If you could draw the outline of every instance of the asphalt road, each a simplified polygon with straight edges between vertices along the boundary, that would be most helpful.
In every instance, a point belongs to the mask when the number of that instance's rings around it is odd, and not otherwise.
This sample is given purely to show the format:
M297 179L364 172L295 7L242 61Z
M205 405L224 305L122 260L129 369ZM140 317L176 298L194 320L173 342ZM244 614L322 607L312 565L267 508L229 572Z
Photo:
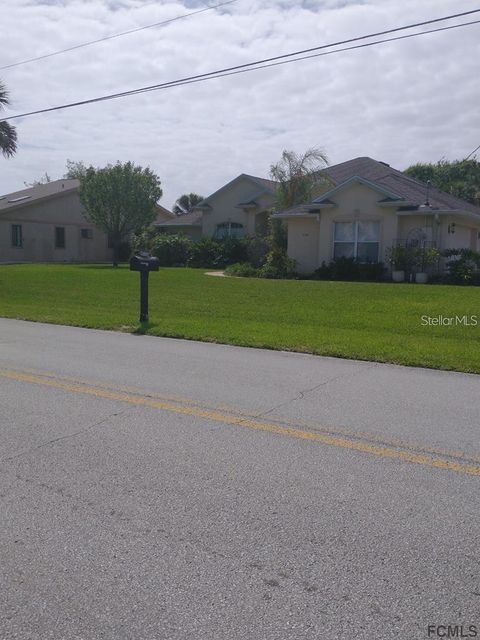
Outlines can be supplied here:
M458 625L457 633L480 632L480 376L468 375L38 324L0 319L0 639L57 640L295 640L299 639L412 640L442 636L443 625Z

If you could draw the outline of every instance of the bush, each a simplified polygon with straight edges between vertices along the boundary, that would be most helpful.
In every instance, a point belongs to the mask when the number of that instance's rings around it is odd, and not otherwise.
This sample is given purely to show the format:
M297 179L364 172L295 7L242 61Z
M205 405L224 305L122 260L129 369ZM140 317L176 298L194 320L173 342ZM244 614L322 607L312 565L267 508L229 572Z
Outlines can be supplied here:
M442 252L442 256L446 258L454 258L446 262L448 273L451 283L456 284L470 285L471 284L477 285L480 281L480 253L469 249L450 249Z
M328 266L325 262L312 274L312 279L325 280L348 281L381 281L384 279L385 267L383 263L361 263L353 258L342 257L331 261Z
M221 256L221 262L225 265L229 265L237 263L243 263L248 261L248 239L230 238L226 238L225 240L219 241Z
M207 268L220 268L231 264L248 262L248 247L249 239L227 238L223 240L216 240L207 238L203 238L192 245L188 266Z
M245 277L258 277L259 274L257 269L248 262L241 263L237 263L227 266L224 273L230 276Z
M259 268L265 263L268 251L268 242L266 238L257 236L250 237L245 240L246 244L246 253L247 251L246 261L255 267Z
M218 241L208 238L203 238L192 245L190 255L188 262L188 266L192 267L211 268L218 268L224 266L222 243Z
M268 278L291 278L295 277L295 261L288 257L285 251L276 247L267 254L265 263L259 270L259 277Z
M185 266L189 259L193 244L190 238L184 235L164 234L158 234L150 239L150 243L147 247L150 252L160 260L160 266L168 267L169 266Z

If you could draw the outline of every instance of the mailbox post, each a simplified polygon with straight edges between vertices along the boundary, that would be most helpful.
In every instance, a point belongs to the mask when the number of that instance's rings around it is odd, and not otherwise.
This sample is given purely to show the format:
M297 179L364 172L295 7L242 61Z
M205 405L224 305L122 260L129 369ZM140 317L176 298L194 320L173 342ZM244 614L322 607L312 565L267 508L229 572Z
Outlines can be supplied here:
M159 259L145 252L139 252L130 258L130 270L140 272L140 322L148 322L148 283L150 271L159 271Z

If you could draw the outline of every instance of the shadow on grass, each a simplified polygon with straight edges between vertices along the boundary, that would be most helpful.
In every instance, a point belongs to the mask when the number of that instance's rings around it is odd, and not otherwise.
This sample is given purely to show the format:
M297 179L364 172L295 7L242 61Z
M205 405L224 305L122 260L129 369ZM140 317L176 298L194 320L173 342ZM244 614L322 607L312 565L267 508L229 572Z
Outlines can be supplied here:
M142 322L138 324L138 325L132 332L133 335L145 335L149 330L150 329L158 325L156 324L158 323L146 322Z
M127 268L129 269L129 263L122 263L115 267L111 264L80 264L76 265L79 266L83 269L108 270L119 270Z

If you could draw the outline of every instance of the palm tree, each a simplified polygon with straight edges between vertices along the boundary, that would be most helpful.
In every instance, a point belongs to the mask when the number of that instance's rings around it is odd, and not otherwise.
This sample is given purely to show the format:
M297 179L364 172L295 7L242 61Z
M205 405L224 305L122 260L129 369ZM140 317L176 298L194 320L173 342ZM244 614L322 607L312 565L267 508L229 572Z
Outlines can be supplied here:
M271 165L270 172L272 179L278 183L277 190L277 209L286 209L298 204L308 204L313 194L313 190L322 186L327 180L323 170L328 166L328 160L324 152L317 148L311 148L302 154L298 154L293 151L284 150L280 161L276 165Z
M17 133L15 127L14 127L5 121L0 120L0 151L7 158L13 156L17 149ZM0 81L0 111L7 105L9 104L9 95L4 85Z
M192 211L193 207L200 203L204 198L204 197L195 193L191 193L189 194L184 194L177 199L175 203L173 208L173 212L177 215L182 215L188 213Z

